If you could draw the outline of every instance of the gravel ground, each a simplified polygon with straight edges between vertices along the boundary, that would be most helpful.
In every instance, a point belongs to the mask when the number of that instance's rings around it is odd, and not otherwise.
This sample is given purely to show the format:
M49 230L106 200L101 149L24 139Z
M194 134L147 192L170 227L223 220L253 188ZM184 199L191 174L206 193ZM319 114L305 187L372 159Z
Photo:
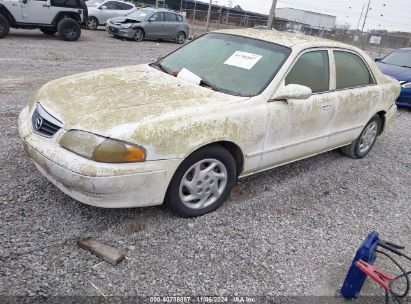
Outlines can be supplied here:
M39 295L100 295L91 282L107 295L123 296L180 295L268 295L333 296L340 286L357 247L368 232L376 228L384 238L406 245L411 253L411 168L411 111L401 109L394 123L378 140L373 150L366 159L352 160L335 151L278 168L240 181L229 201L217 212L195 219L179 219L162 207L125 210L111 210L99 209L78 203L58 190L39 173L23 151L18 138L17 117L22 108L27 105L29 97L40 85L58 77L95 69L148 62L176 48L175 44L163 42L148 42L138 43L111 38L103 31L84 31L80 42L69 43L45 36L38 31L12 31L11 35L0 41L0 124L2 128L0 146L0 242L0 295L16 296ZM80 237L92 237L123 248L129 259L116 266L112 266L76 246L75 240ZM381 295L382 291L373 284L367 284L364 294Z

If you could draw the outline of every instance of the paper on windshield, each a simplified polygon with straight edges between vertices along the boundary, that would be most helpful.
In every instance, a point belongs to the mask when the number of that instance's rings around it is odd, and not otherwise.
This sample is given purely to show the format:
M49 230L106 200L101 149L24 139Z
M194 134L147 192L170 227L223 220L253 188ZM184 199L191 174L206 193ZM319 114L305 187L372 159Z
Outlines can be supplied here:
M238 51L236 51L233 55L224 62L224 64L233 66L245 69L250 70L260 61L263 56L246 52Z
M195 84L200 85L202 79L198 76L187 69L183 67L176 77L181 79Z

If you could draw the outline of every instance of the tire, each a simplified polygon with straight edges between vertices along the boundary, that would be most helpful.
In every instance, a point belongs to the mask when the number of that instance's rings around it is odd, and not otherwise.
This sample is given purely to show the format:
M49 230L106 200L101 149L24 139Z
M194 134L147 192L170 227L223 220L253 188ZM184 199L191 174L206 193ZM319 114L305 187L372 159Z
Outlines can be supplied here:
M183 32L178 32L176 36L175 40L177 44L184 44L186 39L186 34Z
M366 156L370 152L374 145L378 136L381 132L382 127L382 123L381 119L378 115L374 115L370 121L367 124L363 130L358 138L353 142L351 144L341 148L342 153L354 159L360 159Z
M3 38L8 35L10 28L9 22L8 22L7 18L0 14L0 39Z
M41 27L40 30L40 31L46 35L50 35L50 36L54 35L57 31L57 29L55 28L45 28Z
M75 41L79 39L81 35L81 28L79 24L76 20L69 18L64 18L59 22L57 27L59 36L62 39L66 41Z
M134 40L137 42L141 42L144 38L145 37L145 33L143 29L139 28L138 27L135 31Z
M87 28L90 30L97 30L99 24L97 19L94 17L88 17L87 22Z
M220 146L216 145L198 150L184 160L175 173L170 183L167 191L165 200L166 204L173 212L179 216L187 218L200 216L216 210L228 197L236 183L236 164L230 152ZM206 170L207 168L212 171L200 173Z

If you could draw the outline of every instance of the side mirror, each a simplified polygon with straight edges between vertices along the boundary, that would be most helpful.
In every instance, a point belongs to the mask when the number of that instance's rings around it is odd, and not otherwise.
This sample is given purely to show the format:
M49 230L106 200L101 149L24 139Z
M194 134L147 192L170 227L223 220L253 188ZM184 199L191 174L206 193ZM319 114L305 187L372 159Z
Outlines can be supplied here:
M103 10L107 9L107 6L100 6L99 9Z
M376 59L375 57L375 62L377 62L381 61L382 58L381 57L377 57Z
M150 22L154 22L156 20L153 18L149 18L148 21Z
M312 95L312 91L309 87L295 84L290 84L281 88L272 96L271 100L287 100L287 101L291 99L302 100L308 99Z
M22 2L23 4L27 4L28 0L23 0Z

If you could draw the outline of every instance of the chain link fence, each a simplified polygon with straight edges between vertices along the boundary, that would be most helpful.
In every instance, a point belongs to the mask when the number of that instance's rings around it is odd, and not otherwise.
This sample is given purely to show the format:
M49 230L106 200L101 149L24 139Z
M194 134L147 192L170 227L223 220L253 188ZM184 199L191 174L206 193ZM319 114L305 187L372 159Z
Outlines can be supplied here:
M274 28L279 31L285 31L327 38L356 46L366 51L370 56L374 58L383 56L398 48L411 47L411 35L392 33L382 30L365 32L350 30L346 27L330 29L327 29L320 26L316 27L305 24L299 22L276 18ZM266 28L268 18L252 15L247 12L243 14L233 13L229 11L220 10L211 12L209 27L209 31L220 29L251 28ZM192 37L198 37L206 32L207 11L203 10L185 9L183 11L190 23Z

